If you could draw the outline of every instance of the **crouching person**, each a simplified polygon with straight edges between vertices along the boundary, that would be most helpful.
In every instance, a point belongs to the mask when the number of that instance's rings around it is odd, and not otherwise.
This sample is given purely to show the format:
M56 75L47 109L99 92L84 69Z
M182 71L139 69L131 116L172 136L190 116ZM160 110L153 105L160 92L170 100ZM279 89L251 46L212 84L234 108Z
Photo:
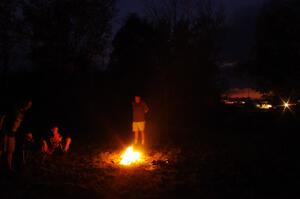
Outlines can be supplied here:
M49 140L48 141L44 139L42 141L42 152L50 155L55 154L63 154L68 152L71 143L71 139L70 137L62 138L64 137L60 134L59 129L57 126L55 126L51 128L52 134Z

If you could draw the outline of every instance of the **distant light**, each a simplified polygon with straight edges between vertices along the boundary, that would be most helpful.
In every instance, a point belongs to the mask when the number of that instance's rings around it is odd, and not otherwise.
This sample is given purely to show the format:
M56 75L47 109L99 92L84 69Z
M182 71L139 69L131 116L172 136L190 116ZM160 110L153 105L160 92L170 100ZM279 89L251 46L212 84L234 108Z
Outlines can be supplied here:
M273 108L273 105L265 103L261 104L257 104L256 107L260 109L269 109Z
M288 101L283 101L282 107L284 108L284 111L287 109L291 111L293 110L291 110L292 106L293 106L297 105L294 103L290 103L289 99Z
M285 108L289 108L290 106L291 105L287 102L285 102L284 105Z
M262 108L265 109L269 109L273 107L271 104L262 104Z

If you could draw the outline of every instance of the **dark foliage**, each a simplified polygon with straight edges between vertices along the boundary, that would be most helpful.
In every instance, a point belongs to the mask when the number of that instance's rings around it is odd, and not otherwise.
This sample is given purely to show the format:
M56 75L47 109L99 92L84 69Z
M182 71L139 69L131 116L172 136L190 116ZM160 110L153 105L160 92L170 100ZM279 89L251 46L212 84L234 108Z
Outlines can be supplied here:
M158 115L163 116L163 121L169 121L171 126L178 124L178 119L187 123L196 123L201 118L208 118L207 112L212 110L217 98L216 82L217 68L215 63L217 59L219 50L218 45L218 39L223 26L224 17L221 9L215 8L207 1L196 1L190 2L176 1L166 1L166 3L157 7L154 3L147 4L148 14L145 18L140 18L135 15L130 15L127 19L124 25L115 37L113 45L114 48L111 59L111 65L112 71L118 74L126 81L133 92L144 90L149 98L161 107Z
M257 34L256 63L252 69L252 73L260 80L261 88L271 89L281 94L290 94L290 92L299 90L300 86L299 81L300 69L299 65L300 39L299 35L300 31L300 26L299 24L300 16L299 12L300 8L300 2L296 0L289 0L285 1L272 1L266 4L262 10L257 23Z
M215 116L213 110L217 97L216 83L215 79L217 72L215 62L218 55L218 36L223 25L223 16L221 10L215 10L208 4L197 4L191 15L188 10L175 18L171 14L165 16L140 18L134 15L129 16L126 22L114 39L111 59L110 70L106 72L94 72L95 58L101 56L104 60L108 46L111 22L114 11L114 1L105 0L77 1L37 0L39 1L22 1L18 4L20 23L19 30L24 39L29 46L29 58L33 65L33 73L17 73L6 74L8 80L6 92L2 91L2 109L6 109L24 97L33 99L33 108L26 117L21 132L31 131L39 136L49 133L48 129L53 124L60 126L63 132L77 136L78 132L88 132L87 137L94 133L109 137L115 140L121 140L123 135L130 137L131 127L131 97L135 94L141 94L151 108L148 117L147 129L153 141L167 138L173 133L173 137L185 137L196 128L203 125L203 121ZM186 131L173 131L176 129L186 129Z
M72 0L33 0L31 1L25 1L23 8L24 10L24 16L28 25L28 36L30 37L31 53L31 58L35 65L37 70L41 71L66 73L91 71L95 67L97 58L104 58L109 40L112 21L115 11L115 0L90 0L86 1Z

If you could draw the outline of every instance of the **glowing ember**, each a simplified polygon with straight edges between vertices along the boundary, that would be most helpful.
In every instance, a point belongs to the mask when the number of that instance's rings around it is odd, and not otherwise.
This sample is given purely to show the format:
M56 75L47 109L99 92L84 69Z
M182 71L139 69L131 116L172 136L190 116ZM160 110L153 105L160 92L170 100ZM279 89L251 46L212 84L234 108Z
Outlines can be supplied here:
M142 154L140 152L134 151L133 147L131 146L127 148L125 152L121 155L121 159L120 164L123 165L130 165L141 161L141 158Z

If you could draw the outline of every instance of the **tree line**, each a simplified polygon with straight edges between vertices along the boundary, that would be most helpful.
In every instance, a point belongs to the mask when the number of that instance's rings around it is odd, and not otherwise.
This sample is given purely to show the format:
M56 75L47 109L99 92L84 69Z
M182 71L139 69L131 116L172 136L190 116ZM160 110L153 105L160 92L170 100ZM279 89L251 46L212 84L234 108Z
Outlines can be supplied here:
M59 97L58 102L65 98L65 102L71 102L78 93L86 93L79 98L92 98L98 92L105 96L105 91L117 96L122 94L131 95L138 93L148 97L154 103L161 116L171 121L186 120L193 124L201 117L206 117L212 108L216 106L222 85L217 86L219 69L217 64L220 60L222 37L226 30L226 17L223 5L210 0L168 0L164 1L152 0L143 0L144 6L144 15L131 14L126 17L120 29L114 35L112 30L118 13L115 0L4 0L0 2L0 50L1 88L5 87L7 79L16 83L19 88L25 81L39 88L31 92L40 93L40 97L47 99L54 93ZM247 72L259 82L259 89L271 89L279 92L295 90L300 87L297 79L299 75L298 58L299 50L298 33L299 3L295 0L278 1L274 0L265 4L257 20L257 29L255 53L244 66ZM13 62L21 50L30 64L30 70L35 76L33 81L22 75L11 80L9 74ZM86 86L92 85L91 94L87 93ZM99 67L105 66L106 70L100 74ZM53 103L54 99L49 100L49 104ZM79 92L73 87L80 88Z
M181 0L153 1L144 0L145 10L144 17L132 14L127 17L119 31L113 36L112 31L113 23L117 13L115 0L5 0L0 3L0 15L1 30L1 72L3 81L8 75L14 55L18 51L25 52L27 58L31 64L31 71L39 76L38 81L44 82L43 84L37 83L36 78L31 85L38 85L38 89L32 92L43 93L49 91L57 96L69 93L73 86L81 87L86 81L90 81L90 76L84 74L97 73L97 67L109 60L107 74L108 82L100 87L110 87L113 91L118 83L122 88L132 94L140 93L151 97L163 105L170 116L177 109L182 111L186 109L197 112L215 103L218 93L215 85L217 70L216 61L219 51L219 45L218 40L224 24L224 11L221 4L216 6L209 0L197 0L185 1ZM183 118L190 118L185 114L181 114ZM77 85L79 80L82 85ZM66 87L62 92L61 87ZM70 79L66 80L70 75Z

